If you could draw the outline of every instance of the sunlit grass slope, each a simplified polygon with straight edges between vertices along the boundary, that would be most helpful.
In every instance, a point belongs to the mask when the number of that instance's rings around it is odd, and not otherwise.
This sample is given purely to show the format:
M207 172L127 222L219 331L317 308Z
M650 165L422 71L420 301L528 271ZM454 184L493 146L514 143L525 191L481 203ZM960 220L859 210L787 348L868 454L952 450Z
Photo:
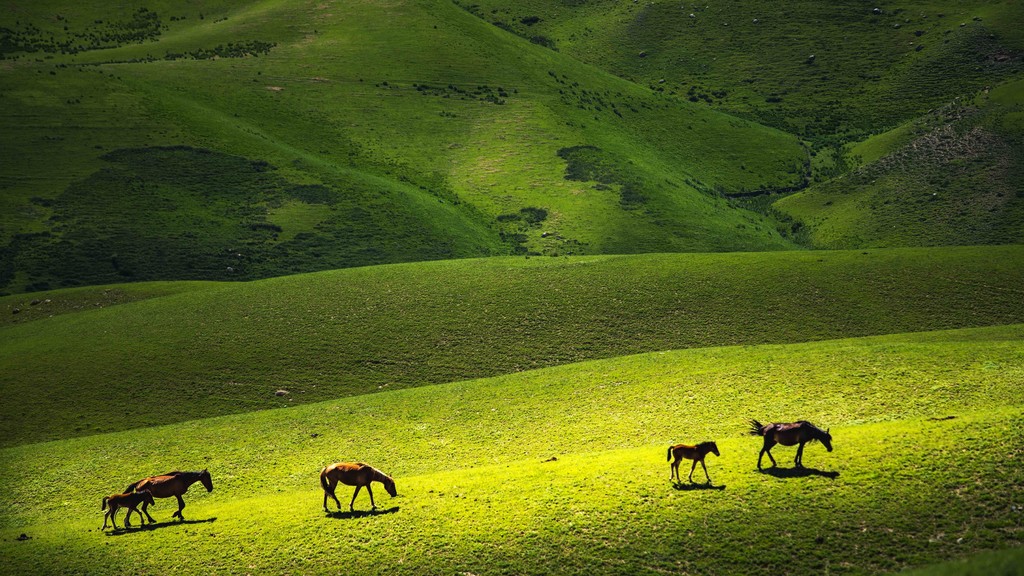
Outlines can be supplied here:
M336 573L339 569L375 573L638 573L649 571L716 573L879 573L920 566L1020 544L1024 389L1024 327L1013 326L797 344L676 351L610 359L482 380L401 390L311 405L2 449L0 544L4 573L68 571L93 573L190 571ZM159 501L156 529L103 534L99 498L146 474L173 469L209 468L216 487L210 495L197 488L187 495L186 525L168 522L173 504ZM385 514L325 517L316 475L322 465L339 459L364 459L395 476L400 496L376 495ZM755 468L760 441L745 434L748 418L766 420L806 418L832 429L834 453L812 443L805 451L806 474L790 471L793 449L775 448L782 470L760 475ZM707 461L715 490L669 484L665 448L673 442L716 439L722 454ZM364 494L356 509L369 508Z
M200 284L180 294L44 318L48 306L62 306L62 291L30 296L42 302L33 307L26 297L7 297L5 304L32 309L24 321L0 327L0 378L5 395L0 422L0 444L7 445L153 425L213 415L317 401L380 390L495 375L583 360L658 350L736 344L783 343L863 335L1023 322L1024 246L810 253L806 252L481 259L362 268L242 283Z
M936 107L1021 73L1020 52L1024 45L1020 24L1024 19L1024 10L1018 2L919 0L866 3L855 0L833 2L740 0L726 3L683 3L667 0L636 2L601 1L553 3L542 0L459 0L468 10L491 22L572 56L677 97L748 116L814 141L818 147L829 147L845 139L895 127Z
M630 83L485 23L449 2L407 0L392 3L269 0L204 6L162 2L84 3L39 2L0 9L0 27L7 28L0 70L0 182L1 290L19 291L127 281L174 279L246 279L358 265L516 253L617 253L780 249L793 246L764 217L726 204L718 192L793 186L802 181L807 154L795 137ZM138 40L108 40L131 24Z
M1024 572L1024 547L1019 546L1014 548L981 554L964 559L939 564L908 572L908 576L1018 576Z
M1016 80L936 110L908 124L850 147L846 153L852 165L863 164L847 174L779 200L773 206L802 223L811 244L822 248L848 248L889 246L1024 243L1024 80Z

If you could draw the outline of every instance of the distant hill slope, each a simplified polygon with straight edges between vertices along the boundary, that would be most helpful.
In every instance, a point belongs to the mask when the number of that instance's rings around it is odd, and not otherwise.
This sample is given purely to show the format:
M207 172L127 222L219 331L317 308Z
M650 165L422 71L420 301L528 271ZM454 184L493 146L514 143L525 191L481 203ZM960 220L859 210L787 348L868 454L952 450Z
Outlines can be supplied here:
M590 359L661 350L739 344L780 343L866 335L1024 322L1024 246L833 252L807 252L482 259L360 268L245 283L195 284L179 293L157 297L171 287L155 285L127 291L122 299L152 298L110 306L106 293L90 290L5 297L3 310L25 309L0 329L0 384L6 398L0 413L0 446L148 426L221 414L311 402L390 389L496 375ZM65 313L46 318L50 306Z
M125 4L37 2L0 8L0 149L0 289L8 292L125 281L171 279L245 279L357 265L517 253L629 253L659 251L763 250L794 247L767 218L724 202L718 193L800 185L807 170L806 151L793 136L642 87L496 28L448 2L219 1L200 6L138 1Z
M928 0L865 2L854 0L831 2L738 0L725 3L699 3L658 0L625 3L612 0L549 2L542 0L459 0L459 4L482 19L613 73L670 94L758 120L815 142L821 148L894 127L962 95L973 93L1024 72L1022 64L1024 8L1019 2Z
M1016 80L985 91L974 98L957 101L894 130L849 147L843 152L850 166L858 166L848 174L816 185L775 202L774 207L801 223L812 246L824 248L860 248L864 247L993 244L1024 243L1024 80Z

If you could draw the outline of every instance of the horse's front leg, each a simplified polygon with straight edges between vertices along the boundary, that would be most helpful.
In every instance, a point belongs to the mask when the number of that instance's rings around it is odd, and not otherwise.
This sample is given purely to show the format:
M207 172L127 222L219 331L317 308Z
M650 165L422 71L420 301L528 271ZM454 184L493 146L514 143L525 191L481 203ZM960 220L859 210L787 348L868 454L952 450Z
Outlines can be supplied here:
M371 502L371 506L373 510L376 510L376 506L374 500L371 487L369 483L366 486Z
M711 484L710 476L709 475L706 466L705 462L702 460L700 462L704 470L707 480L707 484Z
M150 523L155 523L155 519L149 514L147 509L149 505L149 503L145 501L144 501L142 505L142 512L144 512Z
M692 475L695 469L696 463L697 465L697 460L694 460L692 464L690 473L687 480L693 484Z
M180 520L185 521L183 516L182 511L185 507L185 503L181 495L175 495L179 505L178 509L173 516L177 516Z

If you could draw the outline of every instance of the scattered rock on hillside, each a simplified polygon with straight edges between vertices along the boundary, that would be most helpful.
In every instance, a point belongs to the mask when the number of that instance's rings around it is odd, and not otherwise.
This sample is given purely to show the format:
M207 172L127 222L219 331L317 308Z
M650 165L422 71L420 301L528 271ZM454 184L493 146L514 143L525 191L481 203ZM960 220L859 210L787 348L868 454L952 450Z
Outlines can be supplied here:
M24 533L20 534L16 539L16 540L21 541L25 541L31 539L31 537Z
M275 396L281 397L284 396L288 395L290 392L287 390L283 389L279 389L275 392Z
M881 8L877 8L877 7L872 10L872 13L876 15L880 15L882 12Z

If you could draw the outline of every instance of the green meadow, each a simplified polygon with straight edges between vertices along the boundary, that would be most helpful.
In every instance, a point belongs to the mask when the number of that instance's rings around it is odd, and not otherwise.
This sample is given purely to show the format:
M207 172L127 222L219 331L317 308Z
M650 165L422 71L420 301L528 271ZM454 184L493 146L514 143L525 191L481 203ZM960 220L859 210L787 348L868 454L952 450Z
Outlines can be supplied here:
M1004 546L1021 527L1021 421L1022 334L1020 325L797 344L712 348L621 357L481 380L423 387L302 406L3 449L3 545L6 571L159 572L185 570L332 572L340 565L371 572L495 573L696 571L709 574L756 571L853 573L890 571ZM159 500L154 512L160 523L145 529L100 532L99 497L150 472L184 464L213 470L214 490L210 495L197 487L187 495L186 524L168 521L173 506ZM369 514L366 494L357 501L357 513L323 514L316 474L325 463L346 458L365 458L395 476L400 494L395 500L376 490L378 514ZM781 468L760 474L755 467L761 439L746 435L747 419L772 414L830 424L835 451L808 445L804 471L791 468L792 449L774 448ZM665 449L670 443L716 438L723 456L707 460L712 486L669 483Z
M0 574L817 574L1024 575L1024 4L1011 0L753 1L697 4L664 0L269 0L174 2L167 0L41 0L0 5L0 564ZM101 499L148 475L209 469L215 490L188 490L183 521L172 520L175 500L157 499L154 524L102 529ZM365 461L395 478L398 496L362 491L349 512L352 488L338 485L341 510L323 511L318 472L338 461ZM834 451L810 442L797 468L794 447L775 446L778 468L756 468L762 439L748 434L751 422L810 421L832 432ZM670 482L667 447L710 440L720 447L690 481Z

